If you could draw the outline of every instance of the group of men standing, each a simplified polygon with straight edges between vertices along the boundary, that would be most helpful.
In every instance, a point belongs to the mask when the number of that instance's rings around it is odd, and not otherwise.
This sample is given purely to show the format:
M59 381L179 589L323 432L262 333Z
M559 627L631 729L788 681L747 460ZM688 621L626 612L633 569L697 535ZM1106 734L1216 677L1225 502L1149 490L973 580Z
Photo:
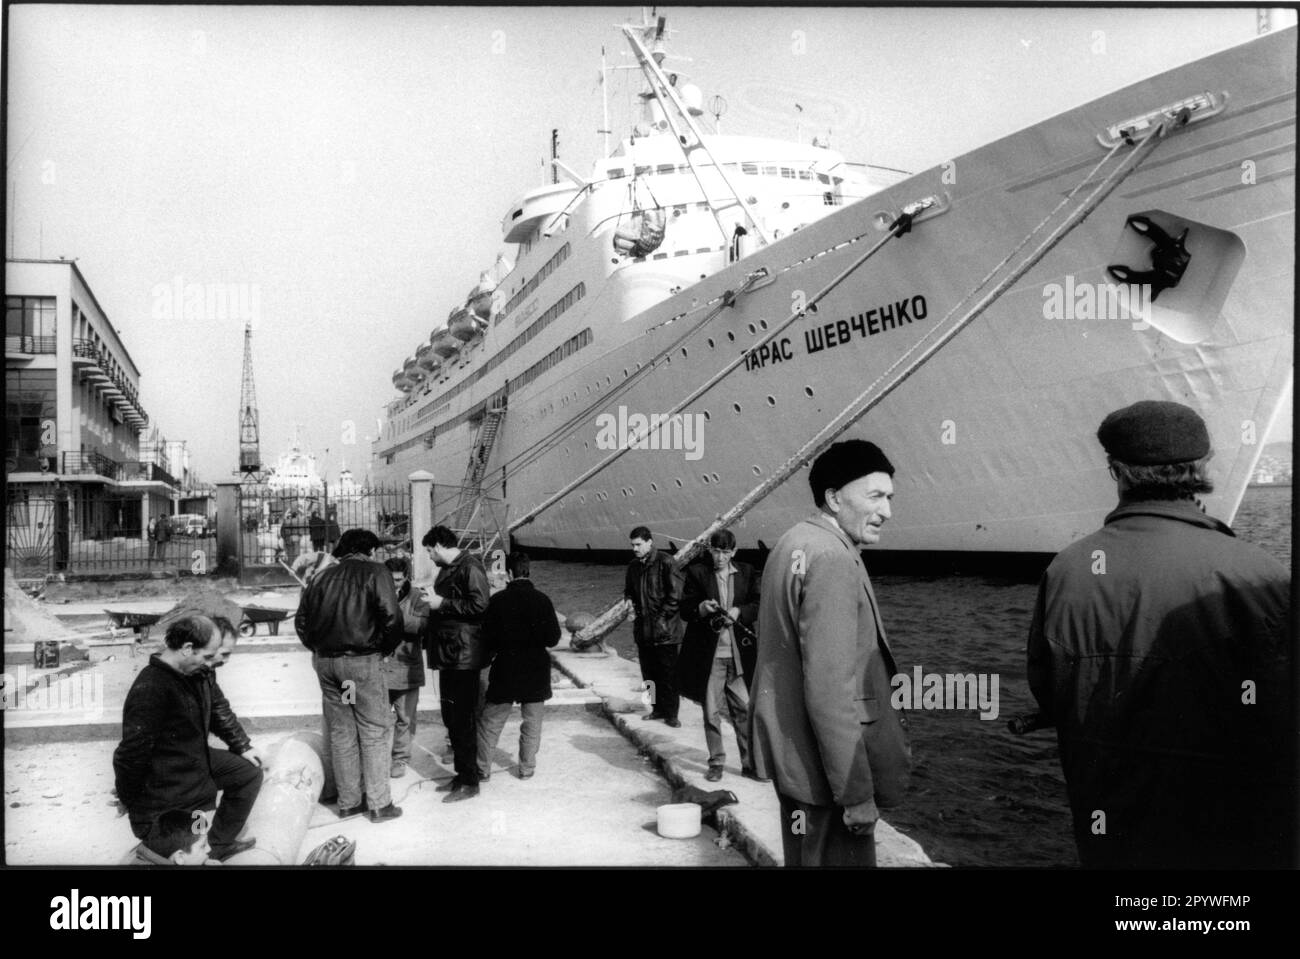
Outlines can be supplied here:
M1120 500L1100 530L1060 552L1041 580L1027 647L1028 679L1044 725L1056 728L1079 856L1085 867L1131 868L1293 866L1297 806L1288 571L1204 512L1195 497L1209 491L1210 436L1199 414L1177 403L1145 401L1107 415L1097 434ZM862 439L835 443L815 460L808 476L815 512L779 537L760 577L734 557L736 540L724 530L709 539L710 560L679 572L645 527L634 528L624 596L636 608L635 638L653 709L645 716L678 728L679 689L704 704L709 781L721 779L725 757L720 719L724 706L736 731L743 775L775 782L786 865L876 865L875 828L881 810L902 802L912 770L905 715L893 705L892 679L898 672L860 549L878 542L892 512L895 468L879 447ZM436 670L456 770L445 803L477 796L512 702L523 704L519 776L533 774L551 669L547 654L561 634L551 601L530 583L528 556L511 553L507 588L492 597L482 564L439 525L421 543L440 570L430 591L411 587L409 565L372 562L378 538L367 530L349 530L340 538L335 565L319 570L304 591L295 624L319 676L342 817L365 812L374 823L399 817L388 782L405 771L424 674L420 648ZM141 842L139 862L224 860L252 844L238 837L261 784L261 762L217 686L213 671L234 646L234 628L195 614L175 622L128 694L115 764L118 795ZM197 814L212 817L199 845L181 827ZM208 731L218 733L231 750L208 749ZM492 659L485 698L481 672Z
M490 778L492 754L514 701L522 705L519 777L533 776L540 742L543 703L551 696L549 658L544 651L561 637L551 600L531 585L529 557L517 551L506 559L508 586L492 597L485 569L476 555L459 547L455 533L445 526L434 526L421 543L439 570L430 590L412 585L409 562L393 558L383 566L371 560L380 540L369 530L343 532L336 554L340 562L317 573L304 591L295 621L298 636L311 651L321 687L341 817L365 813L373 823L399 818L402 810L391 799L390 780L404 776L417 723L419 689L425 684L424 650L429 668L438 670L442 717L450 740L455 776L440 788L446 804L477 797L481 781Z
M1196 412L1178 403L1145 400L1108 415L1097 433L1120 500L1102 529L1061 551L1042 578L1027 645L1028 679L1040 708L1037 726L1056 728L1080 861L1089 868L1279 867L1296 863L1297 780L1291 682L1290 577L1280 563L1205 513L1196 496L1213 490L1205 468L1212 453L1206 424ZM892 512L894 466L875 443L853 440L833 444L813 462L808 478L816 511L783 534L766 558L760 587L746 566L730 559L735 540L716 535L710 542L711 563L695 563L680 575L643 526L634 530L624 596L635 607L638 656L654 705L647 717L678 727L678 688L704 704L710 781L719 779L724 758L717 721L724 701L735 726L744 774L776 782L786 865L875 865L879 812L903 801L912 764L904 713L893 706L893 678L898 672L860 550L877 542ZM737 633L753 623L757 607L757 642L751 667ZM681 635L674 620L690 625L678 663Z

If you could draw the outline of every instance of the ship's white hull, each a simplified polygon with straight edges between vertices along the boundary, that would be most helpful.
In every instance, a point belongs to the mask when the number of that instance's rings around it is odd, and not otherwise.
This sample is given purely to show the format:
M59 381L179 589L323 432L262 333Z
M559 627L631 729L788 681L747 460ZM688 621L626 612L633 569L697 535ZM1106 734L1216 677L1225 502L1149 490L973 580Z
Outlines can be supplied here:
M894 516L883 532L882 550L1052 553L1099 526L1116 495L1094 432L1105 413L1143 398L1188 403L1207 419L1216 453L1210 467L1217 489L1206 501L1210 513L1231 520L1291 380L1293 346L1295 29L1150 79L922 173L802 229L619 324L611 303L596 302L551 337L558 341L584 325L594 328L595 345L514 393L488 462L486 490L500 496L503 468L511 516L519 516L611 453L597 445L601 413L664 413L781 321L885 235L879 224L921 196L942 197L942 211L891 242L786 331L781 361L733 372L684 411L706 417L697 449L632 450L514 534L525 548L624 550L630 528L647 524L656 535L688 540L768 476L955 307L959 316L980 298L968 295L1105 156L1095 137L1120 121L1208 91L1224 101L1222 113L1173 133L1080 226L919 371L844 434L879 443L896 466ZM1147 245L1124 224L1133 213L1188 227L1191 261L1181 282L1154 305L1185 314L1144 330L1128 314L1088 320L1078 290L1109 285L1108 263L1144 268ZM812 507L804 470L760 503L735 529L742 549L771 542ZM399 456L380 472L394 479L425 468L447 483L459 483L475 436L468 425L439 437L435 448ZM775 278L704 323L702 308L762 266ZM912 321L868 334L867 311L906 302ZM579 413L574 429L550 442L522 469L519 458L541 438ZM1127 147L1064 208L1073 210L1127 154ZM649 287L656 283L654 260L628 267ZM690 331L690 337L646 374L635 372ZM1013 267L1065 216L1063 211L1012 259ZM809 352L817 328L841 344ZM631 388L610 394L631 375Z

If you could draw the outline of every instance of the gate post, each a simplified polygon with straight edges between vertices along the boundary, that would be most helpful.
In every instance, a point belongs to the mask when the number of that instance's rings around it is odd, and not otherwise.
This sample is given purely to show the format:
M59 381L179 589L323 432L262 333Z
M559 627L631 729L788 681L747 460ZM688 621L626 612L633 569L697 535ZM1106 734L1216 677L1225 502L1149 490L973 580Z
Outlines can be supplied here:
M57 482L55 491L53 523L54 527L53 552L54 570L60 573L68 571L70 546L69 539L69 492L62 482Z
M432 508L432 487L435 477L428 471L420 470L409 475L411 504L409 525L412 547L412 582L419 583L432 582L436 574L433 562L419 542L433 525Z
M239 545L243 534L239 505L239 496L240 484L234 481L216 482L217 493L216 500L217 569L223 573L232 572L242 575L242 552Z

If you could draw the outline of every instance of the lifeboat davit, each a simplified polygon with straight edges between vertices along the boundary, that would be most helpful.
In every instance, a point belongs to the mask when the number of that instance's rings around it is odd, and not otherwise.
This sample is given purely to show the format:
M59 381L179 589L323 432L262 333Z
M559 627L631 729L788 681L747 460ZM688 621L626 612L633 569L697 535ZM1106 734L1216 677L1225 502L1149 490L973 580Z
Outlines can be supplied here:
M448 320L448 330L452 336L463 342L467 342L477 336L480 330L480 325L476 318L467 308L461 307L452 312Z
M418 349L416 354L417 366L429 374L436 372L442 366L442 361L433 350L431 343L425 343Z
M392 382L395 388L403 392L408 392L412 389L412 385L403 370L399 369L393 373Z
M431 345L434 352L444 360L456 354L460 348L460 342L445 328L434 333L431 338Z

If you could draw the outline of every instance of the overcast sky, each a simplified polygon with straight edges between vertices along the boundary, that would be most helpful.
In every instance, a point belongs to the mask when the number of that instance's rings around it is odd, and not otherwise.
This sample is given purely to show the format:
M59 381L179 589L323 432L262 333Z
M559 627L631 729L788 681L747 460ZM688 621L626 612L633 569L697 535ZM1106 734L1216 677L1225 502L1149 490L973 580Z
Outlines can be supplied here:
M237 460L237 424L243 343L243 316L188 315L169 291L192 284L227 293L255 319L254 359L264 461L274 461L297 426L331 479L342 463L363 470L380 407L394 396L390 374L465 296L501 249L500 219L516 194L544 182L551 127L559 129L561 158L582 175L600 154L602 44L611 67L633 62L616 26L641 8L176 7L10 6L7 252L20 257L74 257L142 372L141 400L166 437L188 441L193 461L208 482L228 477ZM671 67L726 103L723 132L789 138L826 133L847 158L917 171L1154 73L1253 37L1255 9L720 9L662 8L671 29ZM615 141L626 131L639 81L621 70L607 84ZM1290 438L1290 413L1271 438Z

